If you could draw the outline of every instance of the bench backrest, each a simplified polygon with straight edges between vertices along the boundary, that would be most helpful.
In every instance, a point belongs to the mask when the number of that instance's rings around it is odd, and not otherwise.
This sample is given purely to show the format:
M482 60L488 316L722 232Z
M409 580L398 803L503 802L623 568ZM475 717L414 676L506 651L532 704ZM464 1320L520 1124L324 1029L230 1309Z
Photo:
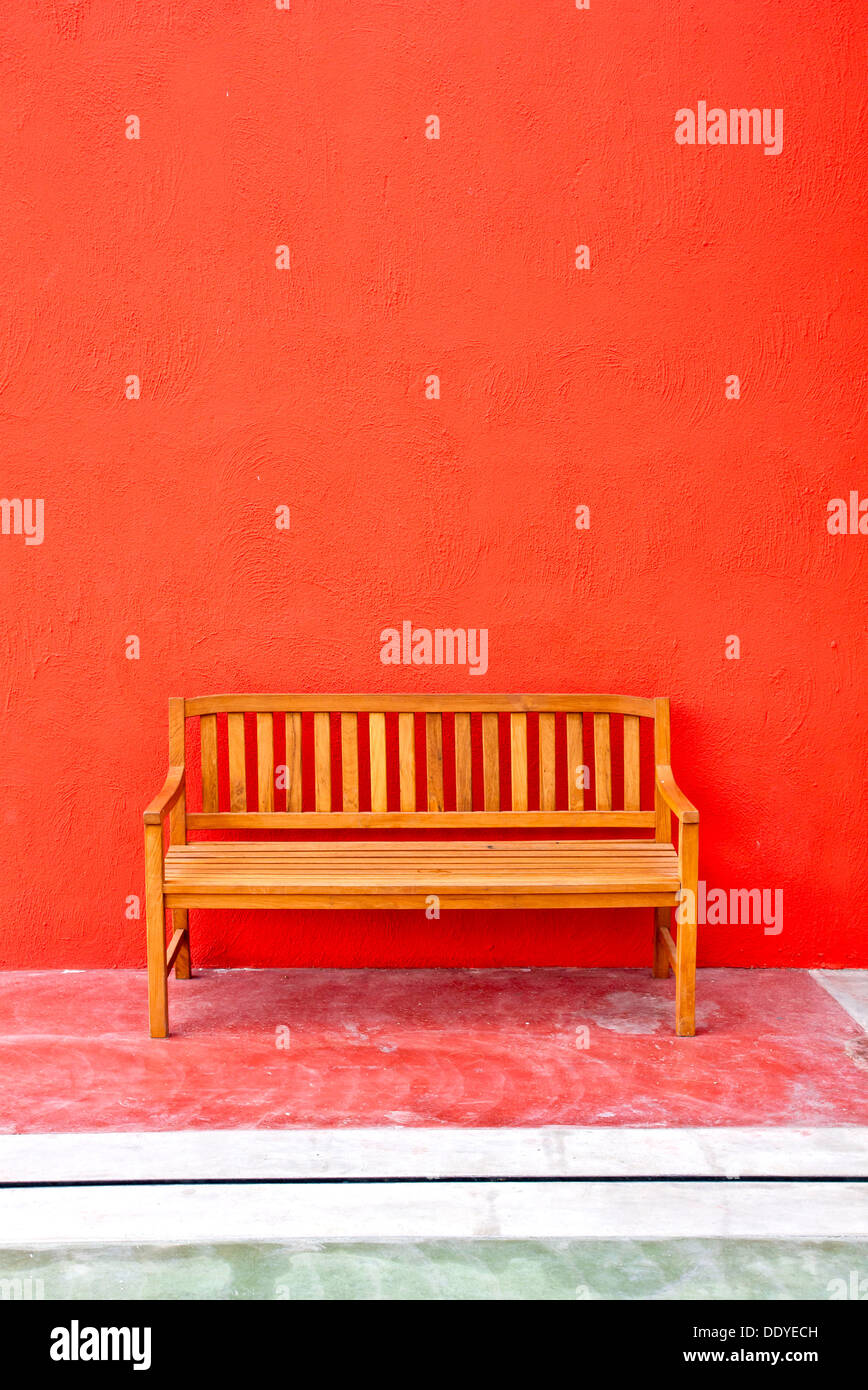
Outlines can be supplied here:
M654 790L653 763L669 763L669 700L607 695L297 695L226 695L170 700L170 764L187 763L186 825L190 829L376 829L524 827L656 828L658 838L668 838L668 814ZM196 763L201 771L201 810L190 810L196 779Z

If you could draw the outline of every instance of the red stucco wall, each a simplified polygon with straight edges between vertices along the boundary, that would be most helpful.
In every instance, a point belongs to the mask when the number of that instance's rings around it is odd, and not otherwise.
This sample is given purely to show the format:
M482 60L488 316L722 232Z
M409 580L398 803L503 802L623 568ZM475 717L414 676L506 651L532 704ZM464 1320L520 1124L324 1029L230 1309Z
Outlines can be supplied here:
M575 5L574 0L379 0L190 3L56 0L7 6L0 17L2 220L0 287L0 495L45 501L44 543L0 535L3 636L0 908L1 962L18 967L142 964L144 923L124 917L128 895L143 893L141 812L166 772L166 697L241 690L596 690L672 696L674 769L701 812L701 876L710 885L784 890L784 930L708 927L701 932L701 963L868 965L866 897L865 535L828 533L828 500L868 495L859 401L865 134L857 129L864 30L856 0L805 6L775 2ZM200 964L649 962L648 914L467 914L430 923L412 914L276 914L196 916L194 952ZM379 633L400 623L489 629L489 673L381 665ZM783 149L677 144L675 112L698 104L783 110ZM278 505L292 509L288 533L273 524ZM577 505L590 507L590 530L574 526ZM276 246L289 246L290 270L276 269ZM441 139L425 138L428 115L440 117ZM125 138L128 115L141 120L140 140ZM441 399L425 398L430 375L441 377ZM724 658L730 635L740 637L741 659ZM589 246L590 269L575 268L578 244ZM129 376L141 377L141 399L125 397ZM140 637L140 659L126 659L127 636ZM731 374L741 378L740 400L724 395Z

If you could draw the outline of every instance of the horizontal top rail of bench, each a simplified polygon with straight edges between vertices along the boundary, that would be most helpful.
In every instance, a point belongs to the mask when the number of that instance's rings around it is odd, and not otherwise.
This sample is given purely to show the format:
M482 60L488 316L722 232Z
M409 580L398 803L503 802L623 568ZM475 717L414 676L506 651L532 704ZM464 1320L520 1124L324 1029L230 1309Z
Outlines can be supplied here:
M184 701L184 715L191 717L223 713L289 713L316 712L381 713L398 711L406 713L499 712L591 712L653 717L655 713L655 699L617 695L555 694L393 694L299 694L216 695L191 698Z

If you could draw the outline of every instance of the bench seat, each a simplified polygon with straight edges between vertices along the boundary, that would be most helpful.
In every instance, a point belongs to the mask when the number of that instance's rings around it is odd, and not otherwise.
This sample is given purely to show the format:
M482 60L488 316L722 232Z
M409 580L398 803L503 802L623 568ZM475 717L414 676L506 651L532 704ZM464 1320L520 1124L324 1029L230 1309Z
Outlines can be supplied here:
M363 898L370 907L372 899L404 899L403 906L418 907L432 894L443 900L477 898L490 907L492 898L516 896L526 905L527 895L552 898L562 906L564 895L588 898L619 896L648 905L674 903L680 884L677 852L672 844L646 840L391 841L343 842L202 842L169 846L164 862L164 892L170 906L180 898L195 897L200 906L211 896L231 893L236 906L239 895L296 900L310 896Z

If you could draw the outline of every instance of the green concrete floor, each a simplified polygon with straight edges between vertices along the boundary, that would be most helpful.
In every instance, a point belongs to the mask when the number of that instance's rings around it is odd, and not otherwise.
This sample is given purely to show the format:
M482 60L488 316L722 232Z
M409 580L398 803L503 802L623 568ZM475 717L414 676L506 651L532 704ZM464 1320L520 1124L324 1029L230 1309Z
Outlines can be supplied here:
M698 1240L658 1241L463 1241L384 1245L366 1244L89 1247L34 1252L0 1251L0 1298L99 1299L487 1300L670 1299L820 1300L853 1296L860 1284L868 1296L868 1244L861 1242Z

